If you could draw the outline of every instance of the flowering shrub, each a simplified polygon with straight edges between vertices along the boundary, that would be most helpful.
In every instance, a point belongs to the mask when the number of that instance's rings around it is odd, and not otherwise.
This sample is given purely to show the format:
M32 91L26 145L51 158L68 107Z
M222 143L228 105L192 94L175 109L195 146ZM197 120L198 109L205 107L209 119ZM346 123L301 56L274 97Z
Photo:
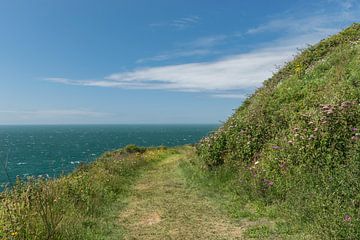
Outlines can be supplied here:
M224 163L225 155L225 149L226 143L225 138L223 134L223 129L219 127L218 131L217 131L202 139L200 143L202 146L206 146L208 148L198 148L198 152L203 156L204 156L205 162L207 167L210 168L215 167ZM205 151L201 150L205 149Z

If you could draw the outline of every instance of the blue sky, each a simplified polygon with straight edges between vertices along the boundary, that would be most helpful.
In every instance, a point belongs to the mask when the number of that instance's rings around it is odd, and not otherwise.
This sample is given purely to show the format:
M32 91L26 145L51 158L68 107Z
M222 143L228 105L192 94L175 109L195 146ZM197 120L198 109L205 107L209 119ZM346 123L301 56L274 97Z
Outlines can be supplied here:
M189 0L120 0L116 1L66 0L59 1L37 0L0 0L0 124L72 124L115 123L217 123L226 119L236 107L281 65L292 58L297 49L316 42L339 31L353 22L358 22L360 18L360 0L319 0L315 1L255 0L247 1Z

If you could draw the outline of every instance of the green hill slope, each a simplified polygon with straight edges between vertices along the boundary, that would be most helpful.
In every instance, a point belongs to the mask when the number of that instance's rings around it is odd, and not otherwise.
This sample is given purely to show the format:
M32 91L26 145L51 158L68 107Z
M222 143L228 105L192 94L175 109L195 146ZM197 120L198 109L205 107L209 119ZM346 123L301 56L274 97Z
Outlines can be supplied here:
M232 187L252 200L258 200L268 205L276 206L293 220L308 225L318 238L333 239L360 239L360 64L360 24L354 24L342 32L306 49L285 66L243 103L221 128L201 141L197 147L197 152L205 166L209 169L225 168L236 172L237 181Z

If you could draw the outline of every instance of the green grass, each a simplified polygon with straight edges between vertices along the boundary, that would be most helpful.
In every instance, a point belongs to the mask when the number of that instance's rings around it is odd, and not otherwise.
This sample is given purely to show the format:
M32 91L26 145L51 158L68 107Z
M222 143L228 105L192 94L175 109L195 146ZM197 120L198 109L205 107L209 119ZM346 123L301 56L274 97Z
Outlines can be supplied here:
M0 194L1 203L0 208L0 239L112 239L118 239L123 233L115 221L117 217L116 213L128 205L127 200L134 182L148 166L173 154L173 150L168 150L164 148L157 148L147 149L130 146L118 151L106 153L92 164L81 166L72 174L54 180L30 179L26 182L18 182L12 189L5 191Z
M177 148L178 153L163 160L149 167L145 173L141 176L135 184L131 195L129 199L130 204L125 209L119 213L119 224L125 231L124 238L129 239L207 239L242 239L243 223L239 222L232 218L222 211L222 207L211 200L208 192L204 191L200 188L187 184L187 175L182 167L189 157L194 155L194 150L190 147Z
M219 130L202 140L196 147L203 166L211 172L231 175L231 187L245 202L272 209L274 215L287 220L292 229L301 228L305 235L311 235L317 239L360 239L360 97L360 24L355 24L340 33L304 50L270 79L249 98L245 101ZM261 227L249 231L249 236L268 234L275 230Z
M287 239L291 240L314 239L314 236L306 232L305 226L300 223L290 223L288 218L276 206L264 204L264 202L256 198L252 198L236 187L239 185L238 180L237 173L234 169L227 166L220 166L210 171L203 167L203 161L195 154L189 154L180 164L183 173L187 180L188 186L198 189L199 192L215 205L220 207L222 213L242 225L244 229L241 236L245 239Z

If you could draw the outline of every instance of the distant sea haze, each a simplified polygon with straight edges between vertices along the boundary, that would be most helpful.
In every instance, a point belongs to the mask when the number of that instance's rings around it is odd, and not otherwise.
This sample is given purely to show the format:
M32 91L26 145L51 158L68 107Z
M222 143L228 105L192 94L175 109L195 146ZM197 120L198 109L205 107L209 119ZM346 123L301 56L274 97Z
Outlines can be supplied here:
M217 125L64 125L50 126L46 125L42 126L0 126L0 154L1 166L0 184L8 183L8 178L4 170L5 164L11 181L15 180L17 176L24 178L28 176L36 176L55 177L74 170L79 163L84 162L91 162L106 151L117 149L130 144L134 144L145 147L162 145L167 146L173 146L196 143L200 139L211 131L217 128Z

